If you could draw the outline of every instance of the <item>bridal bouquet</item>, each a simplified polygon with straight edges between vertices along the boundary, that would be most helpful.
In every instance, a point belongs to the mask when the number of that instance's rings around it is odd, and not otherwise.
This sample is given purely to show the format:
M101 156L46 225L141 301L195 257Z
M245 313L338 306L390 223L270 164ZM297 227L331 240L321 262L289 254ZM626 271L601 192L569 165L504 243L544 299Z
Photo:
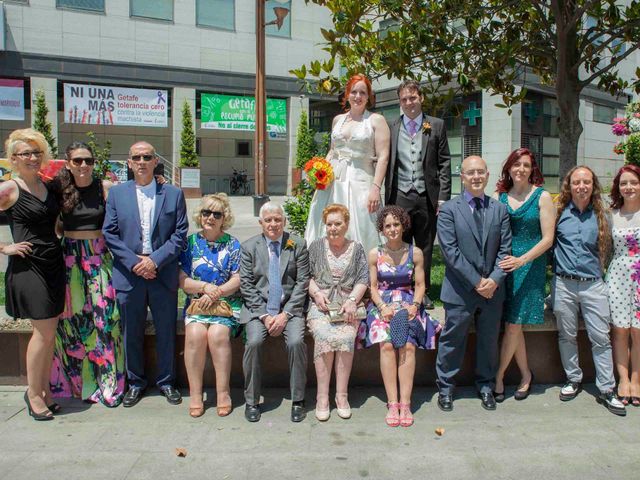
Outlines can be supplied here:
M334 174L332 166L324 157L313 157L304 165L304 171L307 176L307 180L312 187L317 190L325 190L331 183L334 179Z

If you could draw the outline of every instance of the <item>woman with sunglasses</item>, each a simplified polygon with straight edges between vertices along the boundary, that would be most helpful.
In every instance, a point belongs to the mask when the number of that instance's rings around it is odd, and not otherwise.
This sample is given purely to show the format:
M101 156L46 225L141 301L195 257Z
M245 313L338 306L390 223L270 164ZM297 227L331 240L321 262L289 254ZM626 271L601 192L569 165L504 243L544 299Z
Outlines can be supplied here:
M93 176L95 159L90 146L82 142L74 142L66 148L66 163L52 182L60 203L63 237L62 241L66 271L66 283L65 308L58 325L55 344L54 359L51 371L50 388L54 397L75 397L91 403L100 402L109 407L115 407L121 403L124 392L124 359L120 316L116 303L116 294L111 282L113 258L106 246L101 230L103 225L107 192L112 183Z
M238 321L242 302L238 292L240 285L239 273L241 253L239 241L225 231L233 225L234 219L227 195L221 193L204 196L201 200L200 206L194 215L195 222L202 230L188 237L187 246L180 256L180 286L188 296L185 306L185 349L184 356L190 391L189 413L194 419L204 414L203 387L203 376L208 346L211 354L216 375L217 413L220 417L230 415L232 408L229 383L231 367L231 338L239 336L241 329ZM221 305L223 301L232 308L230 313L213 312L214 305ZM191 304L198 308L188 309Z
M41 167L49 160L49 147L43 135L31 128L13 131L4 145L13 170L13 180L0 183L0 211L6 211L14 243L0 246L0 252L9 257L5 280L6 312L13 318L30 319L34 330L27 346L26 361L28 388L24 395L29 414L35 420L51 420L58 406L50 400L48 381L58 319L64 308L64 267L61 247L55 232L55 224L59 211L59 206L54 196L38 176Z

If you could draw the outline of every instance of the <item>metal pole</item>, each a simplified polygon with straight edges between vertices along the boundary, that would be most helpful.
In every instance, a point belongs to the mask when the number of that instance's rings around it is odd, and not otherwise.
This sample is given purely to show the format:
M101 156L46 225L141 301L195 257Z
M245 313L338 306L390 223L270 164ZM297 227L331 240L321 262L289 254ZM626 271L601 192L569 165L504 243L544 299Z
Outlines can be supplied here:
M255 111L256 115L255 124L254 161L255 159L255 195L266 195L266 166L265 162L266 154L266 112L265 75L265 0L256 0L256 62Z

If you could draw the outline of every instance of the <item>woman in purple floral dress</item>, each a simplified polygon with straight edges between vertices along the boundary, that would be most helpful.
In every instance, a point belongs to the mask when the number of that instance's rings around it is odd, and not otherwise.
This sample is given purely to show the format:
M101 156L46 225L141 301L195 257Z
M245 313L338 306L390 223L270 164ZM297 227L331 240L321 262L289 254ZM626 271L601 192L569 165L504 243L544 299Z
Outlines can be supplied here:
M435 337L441 327L439 323L430 317L424 308L421 301L425 293L425 281L422 251L411 244L402 242L403 233L410 228L410 220L405 210L396 206L386 206L378 216L377 227L387 240L385 244L369 251L369 263L371 287L371 300L369 304L367 318L361 323L358 333L359 348L380 344L380 366L388 401L385 422L392 427L400 425L407 427L413 425L413 418L410 407L415 369L415 348L435 349ZM402 340L403 345L396 348L392 342L397 344L394 323L407 334Z
M640 168L633 165L624 165L614 179L611 193L612 203L612 235L614 246L614 255L607 272L606 281L609 291L609 300L611 312L613 350L614 359L619 379L617 391L619 398L624 405L640 406Z

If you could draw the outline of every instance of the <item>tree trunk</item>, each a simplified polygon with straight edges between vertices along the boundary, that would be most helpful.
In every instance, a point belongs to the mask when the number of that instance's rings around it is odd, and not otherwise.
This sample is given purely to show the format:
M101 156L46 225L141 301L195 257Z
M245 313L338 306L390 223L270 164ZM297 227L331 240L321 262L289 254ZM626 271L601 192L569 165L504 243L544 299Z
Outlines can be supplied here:
M578 143L583 130L583 126L579 117L580 99L579 92L571 89L561 92L557 87L556 91L558 104L560 109L559 126L559 140L560 144L559 153L559 177L561 181L569 170L577 165L577 155Z

